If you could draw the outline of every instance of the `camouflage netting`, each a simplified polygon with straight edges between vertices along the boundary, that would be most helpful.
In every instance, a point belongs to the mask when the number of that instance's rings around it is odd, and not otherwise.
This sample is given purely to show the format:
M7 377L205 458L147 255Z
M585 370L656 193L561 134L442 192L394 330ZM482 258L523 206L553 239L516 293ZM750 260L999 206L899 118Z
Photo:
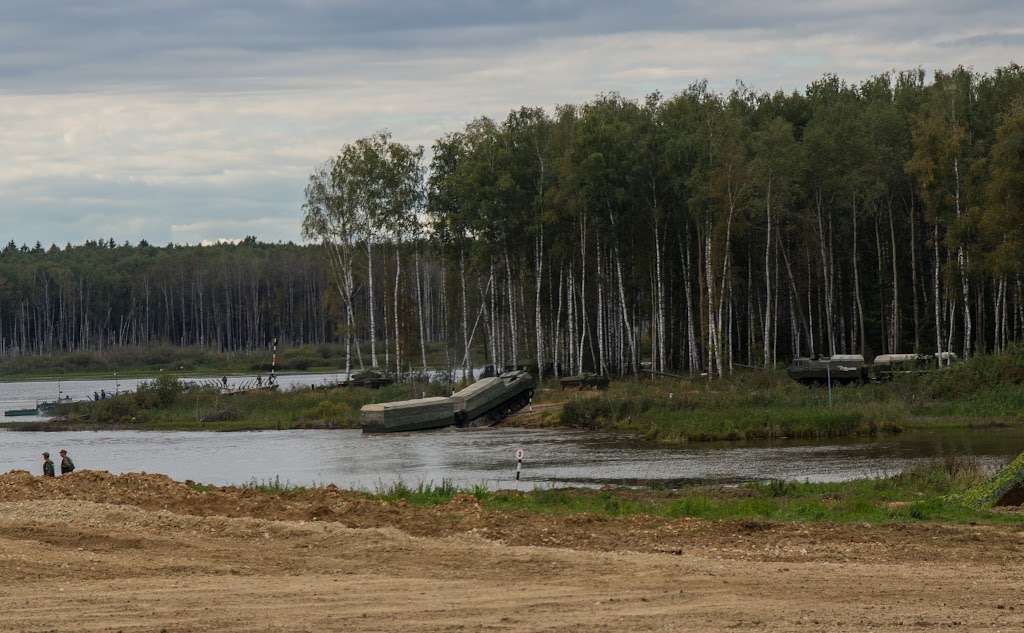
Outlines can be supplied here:
M981 508L999 505L1019 505L1024 498L1024 456L1023 452L1012 462L989 478L958 495L954 496L951 500L962 504Z

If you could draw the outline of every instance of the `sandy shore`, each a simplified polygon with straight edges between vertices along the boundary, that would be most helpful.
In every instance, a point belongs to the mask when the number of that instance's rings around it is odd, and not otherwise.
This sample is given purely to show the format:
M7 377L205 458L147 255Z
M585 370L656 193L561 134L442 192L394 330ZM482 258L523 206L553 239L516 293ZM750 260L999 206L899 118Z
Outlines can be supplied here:
M367 500L356 494L330 488L275 495L227 488L201 492L162 476L81 471L50 481L18 471L0 477L0 631L728 631L1024 630L1024 532L985 526L842 526L578 516L558 517L484 511L472 497L457 497L444 506L428 509Z

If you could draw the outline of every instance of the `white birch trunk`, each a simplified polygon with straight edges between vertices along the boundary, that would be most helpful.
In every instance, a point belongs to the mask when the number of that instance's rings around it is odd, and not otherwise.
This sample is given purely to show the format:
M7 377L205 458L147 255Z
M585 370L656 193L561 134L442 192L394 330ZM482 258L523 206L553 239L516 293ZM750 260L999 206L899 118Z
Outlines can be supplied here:
M368 305L370 326L371 368L378 369L378 361L376 347L376 335L375 306L374 298L375 292L373 268L372 245L372 241L366 240L366 248L368 264Z
M772 310L772 290L770 266L770 255L772 243L771 187L771 182L769 179L766 201L766 214L767 228L764 265L765 267L765 286L766 290L765 309L765 315L763 327L763 362L765 369L771 366L770 360L769 341L771 322L773 317Z
M471 349L469 335L467 318L468 314L468 307L466 285L466 273L465 250L463 245L460 249L460 274L462 317L462 323L464 350L463 364L463 382L467 381L471 366Z
M421 354L422 370L425 375L427 372L426 347L426 332L424 318L422 276L421 269L419 248L417 247L415 254L416 291L417 299L417 307L419 326Z
M944 350L942 339L942 308L940 279L939 226L936 218L933 228L933 255L934 259L933 274L934 315L935 323L936 349L938 359L938 366L943 366L942 353Z
M543 327L542 319L541 298L543 267L543 229L538 230L538 236L535 242L536 246L535 281L535 330L536 340L535 344L537 365L538 365L538 384L542 383L544 378L544 360Z
M519 365L518 340L518 333L515 308L516 304L514 294L513 282L511 265L507 247L504 250L506 274L509 326L508 330L511 344L511 359L514 364Z

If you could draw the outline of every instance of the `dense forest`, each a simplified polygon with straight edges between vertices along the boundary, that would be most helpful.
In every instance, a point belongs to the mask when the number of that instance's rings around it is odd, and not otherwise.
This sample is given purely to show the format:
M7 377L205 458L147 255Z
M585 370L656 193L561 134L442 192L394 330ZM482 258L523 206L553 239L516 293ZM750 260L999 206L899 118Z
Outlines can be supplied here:
M441 344L450 367L535 361L542 371L632 373L649 366L653 371L723 375L739 365L772 367L795 355L954 351L964 359L978 352L997 352L1024 335L1024 71L1014 64L987 74L961 68L927 77L921 69L879 75L856 85L828 75L798 93L760 93L740 85L723 95L698 82L670 98L655 93L640 102L609 93L583 104L513 110L503 121L479 118L436 140L429 155L379 132L345 145L310 174L303 213L304 246L246 242L205 247L122 245L101 242L50 249L8 246L0 255L0 353L19 354L164 342L228 350L257 348L278 336L290 344L344 342L347 367L364 365L402 371L426 365L428 344Z
M44 249L40 243L31 248L10 243L0 252L0 351L3 355L42 354L156 344L202 347L222 351L268 349L279 331L292 343L320 344L334 339L325 298L326 280L318 247L259 243L251 236L237 244L156 247L144 242L137 245L117 244L112 240L87 241L84 245Z

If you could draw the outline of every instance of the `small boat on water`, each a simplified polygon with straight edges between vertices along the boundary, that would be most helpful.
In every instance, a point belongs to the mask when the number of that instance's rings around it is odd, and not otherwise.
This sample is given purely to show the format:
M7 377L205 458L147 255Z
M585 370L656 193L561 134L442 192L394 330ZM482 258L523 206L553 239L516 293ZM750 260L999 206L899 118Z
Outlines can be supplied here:
M24 408L22 409L17 409L7 410L3 413L7 417L26 416L39 415L39 408Z

